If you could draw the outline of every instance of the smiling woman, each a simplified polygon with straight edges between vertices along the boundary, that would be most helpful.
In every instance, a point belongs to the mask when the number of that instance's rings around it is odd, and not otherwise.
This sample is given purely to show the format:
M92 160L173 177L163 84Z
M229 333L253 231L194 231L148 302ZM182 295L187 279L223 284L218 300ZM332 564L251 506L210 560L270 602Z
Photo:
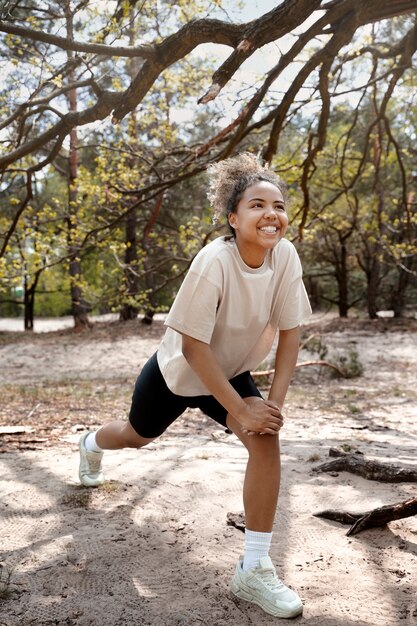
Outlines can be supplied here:
M303 607L300 598L277 578L269 553L280 482L280 463L279 432L283 424L282 408L298 355L300 323L311 311L302 280L301 264L294 246L283 238L288 224L282 182L251 154L243 154L213 165L209 170L210 196L216 214L226 217L233 234L210 242L195 257L176 297L165 323L167 330L157 351L144 367L136 382L128 422L118 421L104 425L95 433L85 433L80 440L80 481L87 486L96 486L104 481L101 461L104 450L146 446L160 435L189 407L198 408L240 439L249 454L243 493L246 522L244 559L238 561L231 588L237 597L257 604L272 615L289 618L301 614ZM267 400L263 398L250 373L270 353L278 328L279 338L275 362L275 373Z

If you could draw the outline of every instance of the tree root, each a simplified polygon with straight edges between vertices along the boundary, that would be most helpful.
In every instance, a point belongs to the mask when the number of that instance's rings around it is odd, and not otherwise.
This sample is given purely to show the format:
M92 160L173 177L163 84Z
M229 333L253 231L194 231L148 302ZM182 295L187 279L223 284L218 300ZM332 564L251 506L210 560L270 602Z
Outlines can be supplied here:
M346 378L346 372L337 365L328 361L324 360L312 360L301 362L296 364L296 369L309 366L326 366L336 371L340 377ZM267 376L273 375L275 373L275 369L267 369L269 370L257 371L252 371L251 374L252 377Z
M236 513L228 512L227 515L227 525L232 526L243 532L245 531L245 516L243 512L241 513Z
M404 482L417 482L417 468L412 466L408 467L403 467L392 464L386 464L371 460L366 460L360 453L346 454L334 448L330 448L329 455L339 457L331 461L322 464L313 468L313 472L323 472L346 471L360 476L367 479L382 482L391 482L395 483Z
M413 467L407 468L390 464L386 464L365 459L360 452L348 454L336 448L330 448L329 456L338 457L333 460L315 467L312 471L320 472L347 471L365 478L382 482L417 482L417 470ZM352 524L346 536L354 535L365 529L384 526L391 521L417 515L417 496L407 500L390 505L386 505L363 513L354 513L331 509L316 513L313 516L339 522L343 524Z
M384 526L391 521L408 517L413 516L417 514L417 498L413 498L391 505L386 505L364 513L351 513L343 511L331 510L327 510L313 514L314 516L339 522L343 524L353 524L345 535L352 536L366 529L371 528Z

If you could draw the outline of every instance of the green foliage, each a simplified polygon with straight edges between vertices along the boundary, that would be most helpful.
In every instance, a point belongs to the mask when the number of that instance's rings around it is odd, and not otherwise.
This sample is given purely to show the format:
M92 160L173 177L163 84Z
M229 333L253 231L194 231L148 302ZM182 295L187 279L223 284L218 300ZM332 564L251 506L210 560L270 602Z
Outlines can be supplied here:
M345 378L351 378L360 377L363 372L363 366L360 360L358 352L354 350L351 350L348 355L330 355L329 361L338 366ZM313 354L317 354L320 360L325 360L328 355L328 347L321 335L312 335L303 343L302 348Z
M215 104L196 108L196 86L205 84L215 65L195 52L161 72L134 113L115 126L103 123L77 129L78 178L69 186L69 144L66 140L51 163L37 171L44 152L35 152L2 175L0 190L0 241L25 201L28 186L24 172L33 167L32 195L0 261L0 299L2 315L19 311L21 307L5 300L22 300L22 291L36 289L35 309L36 315L60 315L70 312L70 291L76 286L93 312L120 311L124 306L136 311L167 309L192 258L214 233L205 192L204 173L187 179L191 172L198 173L198 150L225 127L225 111ZM396 58L382 55L375 59L363 51L376 40L389 41L393 47L410 25L410 18L403 17L358 30L351 44L341 51L329 74L330 92L342 94L332 100L324 145L307 168L307 156L316 143L320 130L315 93L311 89L303 102L295 100L288 111L273 165L290 186L290 238L294 240L302 258L306 285L315 308L337 306L342 316L354 307L393 308L400 314L416 304L416 243L417 223L415 186L417 115L414 105L416 78L411 68L405 72L379 122L378 113L385 97L380 83L371 81L366 90L359 85L373 70L382 77L393 69ZM39 134L52 126L69 107L68 94L61 91L72 77L80 81L93 76L98 89L118 92L127 88L142 61L126 59L118 63L92 54L76 55L28 38L5 35L0 37L0 63L4 79L0 92L0 122L13 115L22 103L39 100L38 108L28 110L25 131ZM73 27L77 40L131 45L161 41L193 19L209 15L222 6L221 0L126 2L77 4ZM37 3L30 0L24 6L16 5L14 15L20 25L61 34L68 28L62 2ZM235 148L261 152L269 140L270 126L255 126L277 103L277 90L272 89L255 116L253 132L244 137ZM2 130L1 154L22 142L23 126L16 119ZM96 101L96 92L87 85L76 92L80 111ZM327 347L312 342L311 349L324 359ZM79 265L76 276L68 276L71 259ZM241 93L232 96L237 111L244 101ZM76 65L72 75L64 68L69 59ZM254 83L241 89L253 94ZM53 92L48 107L41 102ZM207 147L207 162L215 157ZM355 371L354 358L347 366Z
M39 281L35 303L35 316L44 317L58 317L72 314L71 307L69 284L69 278L62 265L60 265L43 273Z
M170 305L179 281L192 258L201 246L210 226L207 209L202 207L202 185L197 181L180 183L173 194L166 191L159 218L149 230L147 225L152 215L156 197L143 191L165 177L171 177L176 162L175 151L183 151L193 135L201 137L215 126L205 112L196 113L194 122L182 125L176 121L176 112L189 108L194 101L194 86L205 79L208 64L197 58L192 63L187 59L167 69L157 80L138 110L117 127L94 130L86 134L79 130L77 180L72 184L73 198L68 202L68 149L64 146L55 162L33 178L33 203L27 207L9 243L6 255L0 259L0 300L25 286L29 288L36 283L35 315L62 315L70 312L70 286L77 286L93 312L117 311L126 304L137 310L166 310ZM1 100L10 107L16 106L23 87L40 95L45 88L46 75L48 85L60 88L64 83L56 68L62 61L54 52L46 63L40 64L36 60L43 51L42 43L37 47L28 41L26 51L18 52L19 39L7 35L2 42L4 53L26 60L6 76L8 99ZM191 4L166 0L161 3L151 2L143 4L135 16L134 29L142 41L159 37L221 4L216 0L199 0ZM82 32L82 36L100 43L105 31L119 33L120 24L112 16L113 7L108 4L99 7L93 3L86 6L76 15L75 30ZM25 181L20 173L8 174L7 192L1 195L0 230L6 232L13 215L24 199L26 191ZM130 82L131 62L127 60L124 74L115 75L111 64L103 65L102 88L125 89ZM80 251L73 257L81 263L82 272L69 279L69 246ZM125 224L133 210L136 215L135 242L126 240ZM40 15L35 6L23 18L30 27L38 28ZM53 121L54 114L47 110L37 119L40 131ZM131 19L131 3L119 3L119 19ZM131 246L135 246L134 261L127 261ZM3 304L2 310L9 312L19 306ZM57 97L64 110L68 105L65 97ZM28 167L34 163L28 158L22 166Z
M353 350L347 355L342 355L337 358L337 362L340 367L344 373L344 378L353 378L360 377L363 373L363 366L360 360L358 352ZM356 408L350 412L357 412Z
M313 354L318 354L319 359L324 360L328 353L328 348L321 336L312 336L303 344L303 348Z

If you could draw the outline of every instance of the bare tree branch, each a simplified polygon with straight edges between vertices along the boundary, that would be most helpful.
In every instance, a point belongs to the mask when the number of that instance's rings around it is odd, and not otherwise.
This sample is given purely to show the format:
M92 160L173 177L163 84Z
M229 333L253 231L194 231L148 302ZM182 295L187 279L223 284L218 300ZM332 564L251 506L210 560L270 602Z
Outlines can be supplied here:
M71 112L66 114L55 124L46 131L18 148L4 157L0 157L0 170L4 168L29 154L37 151L50 141L63 134L68 135L74 127L83 125L106 118L110 113L116 103L120 101L124 94L108 92L103 92L93 107L75 113Z
M221 87L231 78L243 61L259 47L284 35L303 23L321 4L318 0L285 0L282 4L263 16L246 24L230 24L221 20L205 19L193 20L159 43L133 47L119 47L111 45L79 42L21 26L4 19L0 22L0 31L57 46L62 49L114 57L142 57L145 61L125 93L100 92L94 80L89 83L82 81L78 86L91 86L98 97L96 105L74 115L66 115L58 122L35 138L28 141L0 159L0 167L5 167L26 155L39 149L53 137L64 129L69 133L73 127L106 118L113 111L113 121L119 122L140 103L161 73L170 65L183 58L199 44L209 42L230 45L234 50L228 59L213 76L213 90L202 99L206 102L213 98ZM321 32L334 33L330 46L326 45L309 60L291 86L274 114L269 114L263 122L274 119L270 140L264 156L269 161L276 150L279 135L286 115L296 95L306 79L317 66L337 53L348 39L344 26L350 24L350 32L362 24L384 18L390 13L397 14L411 12L416 9L415 2L389 2L385 0L371 0L366 3L355 0L338 0L327 4L323 9L324 13L308 31L308 35L302 34L290 53L284 55L275 70L270 73L261 89L243 109L237 125L232 123L220 136L224 138L237 128L230 150L243 135L253 114L259 106L270 85L294 57L312 37ZM26 102L3 123L4 128L20 117L23 111L34 104ZM60 94L54 92L51 98Z
M212 84L208 92L197 101L204 104L214 99L247 58L252 55L255 50L289 32L310 16L321 5L321 0L285 0L283 3L258 19L247 25L241 40L233 52L212 77Z
M153 58L155 53L155 48L153 44L143 44L139 46L131 47L122 47L111 45L88 43L84 43L25 27L1 20L0 23L0 31L20 37L53 45L63 50L69 51L89 53L112 57L117 57L119 56L129 58L135 57L148 58Z
M15 230L19 220L23 213L25 209L33 197L32 180L32 172L26 172L26 194L14 216L10 227L4 238L3 244L0 250L0 258L2 257L7 249L9 241L12 235Z

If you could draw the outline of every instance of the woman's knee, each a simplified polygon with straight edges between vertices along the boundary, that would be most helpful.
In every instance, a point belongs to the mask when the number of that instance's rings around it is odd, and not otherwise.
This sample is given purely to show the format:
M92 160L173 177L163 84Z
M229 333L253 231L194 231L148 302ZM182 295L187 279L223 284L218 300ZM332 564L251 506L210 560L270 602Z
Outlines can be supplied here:
M254 435L247 438L248 439L244 442L251 459L256 459L257 462L264 463L279 460L280 456L280 452L279 439L278 435Z

